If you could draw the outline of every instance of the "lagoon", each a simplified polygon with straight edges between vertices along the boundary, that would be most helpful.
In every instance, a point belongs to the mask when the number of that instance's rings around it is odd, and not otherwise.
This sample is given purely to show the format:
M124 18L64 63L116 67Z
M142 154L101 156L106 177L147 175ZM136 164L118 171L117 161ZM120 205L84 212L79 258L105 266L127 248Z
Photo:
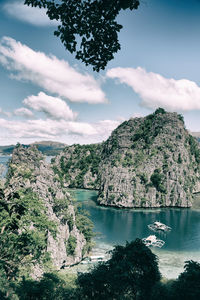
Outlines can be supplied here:
M72 194L77 201L81 202L84 208L89 211L91 220L94 224L94 230L96 234L95 241L95 246L93 250L94 254L100 255L111 249L118 244L124 245L128 240L129 242L137 238L143 238L154 233L148 229L147 225L157 220L162 222L171 227L172 227L172 231L166 234L162 233L156 235L165 241L165 245L160 249L152 248L153 252L158 255L159 260L160 270L163 276L169 278L175 278L183 271L184 261L189 260L194 260L200 262L200 210L171 208L159 209L120 209L109 207L101 207L96 204L97 195L97 191L87 190L79 190L70 190ZM6 166L7 162L10 158L9 156L0 156L0 164Z
M158 255L160 267L160 270L163 276L169 278L175 278L183 271L184 261L193 259L200 262L200 210L171 208L155 209L120 209L109 207L101 207L96 204L97 195L97 191L81 190L73 190L72 192L75 198L82 203L83 207L89 211L90 217L94 224L94 230L97 234L95 240L96 244L94 250L95 254L101 254L113 248L114 245L120 244L124 245L128 240L129 242L137 238L143 238L155 233L148 229L147 225L157 220L173 228L170 233L156 233L157 236L165 241L165 245L161 249L155 248L151 248L154 253Z

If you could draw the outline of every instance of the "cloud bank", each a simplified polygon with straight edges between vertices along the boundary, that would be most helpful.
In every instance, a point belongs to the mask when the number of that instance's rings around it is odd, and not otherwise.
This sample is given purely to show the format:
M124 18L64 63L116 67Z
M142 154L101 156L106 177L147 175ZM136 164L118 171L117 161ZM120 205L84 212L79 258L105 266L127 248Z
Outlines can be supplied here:
M0 117L0 126L2 134L1 137L1 144L8 144L20 142L21 143L28 143L33 142L38 139L41 140L55 140L63 142L68 144L79 143L83 144L88 143L94 143L101 142L109 137L111 131L115 129L120 123L119 121L111 120L107 120L101 121L94 123L78 122L62 120L54 120L50 119L42 120L42 119L22 121L10 120L6 120Z
M24 1L15 1L10 3L6 3L3 7L4 11L9 15L14 18L19 20L30 24L36 26L58 26L59 22L55 20L50 20L46 14L46 9L42 8L28 6L23 4Z
M14 111L14 113L16 116L20 116L28 118L30 118L34 116L32 111L26 108L22 107L23 108L19 108Z
M69 65L67 61L57 59L55 56L46 54L41 52L37 52L9 37L3 37L0 42L0 63L6 68L12 72L12 77L19 80L25 80L33 83L51 93L56 94L60 97L63 97L73 102L87 102L91 104L106 103L107 101L104 93L101 89L99 83L90 75L86 74L82 74Z
M24 99L23 103L34 110L40 112L44 112L48 117L59 120L63 119L64 120L75 120L78 114L77 113L72 111L66 103L66 102L62 100L59 98L50 96L42 92L41 92L36 96L32 95Z
M107 71L107 77L111 78L115 78L119 79L120 83L124 83L131 87L142 99L142 105L146 107L154 109L158 107L162 107L170 111L188 111L197 109L200 110L200 88L195 82L185 79L178 80L166 78L158 74L152 72L148 72L144 69L140 67L136 68L113 68Z

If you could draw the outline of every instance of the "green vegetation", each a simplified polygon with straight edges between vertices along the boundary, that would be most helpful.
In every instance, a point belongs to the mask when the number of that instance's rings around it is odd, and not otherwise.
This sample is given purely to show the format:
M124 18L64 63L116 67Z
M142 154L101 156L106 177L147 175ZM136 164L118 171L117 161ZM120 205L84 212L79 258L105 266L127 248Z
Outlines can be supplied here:
M182 162L182 158L180 153L179 152L178 159L178 163L181 164Z
M166 280L162 279L158 266L158 259L156 255L138 239L129 243L127 242L125 246L116 246L111 252L111 258L107 261L96 264L89 272L74 274L60 272L44 273L40 279L36 280L30 278L28 274L14 281L6 280L1 276L0 287L0 297L2 300L6 299L13 300L45 300L49 299L56 300L76 300L80 299L87 300L120 300L124 299L131 300L196 300L200 298L200 264L193 261L187 261L183 271L176 280ZM70 251L73 252L76 241L71 236L70 241Z
M188 138L187 142L188 142L190 149L192 155L194 155L195 159L198 164L200 163L200 149L197 141L193 136L189 135Z
M129 167L134 165L134 163L133 156L131 152L126 152L124 158L124 160L122 162L122 166L125 167Z
M173 283L172 288L173 299L180 300L186 300L190 299L191 300L195 300L200 298L200 264L191 260L192 261L186 261L184 268L184 272L180 274L177 280Z
M80 1L62 0L58 1L50 0L25 0L24 3L28 5L46 9L46 13L50 20L60 21L56 31L54 31L54 35L60 38L60 39L67 51L75 54L75 58L82 61L87 65L92 66L94 71L104 70L108 62L114 58L114 54L120 50L121 48L118 38L118 34L123 27L122 25L118 23L118 18L117 18L121 11L126 10L136 10L140 4L138 0L126 0L92 1L84 0Z
M72 231L74 224L74 222L73 215L69 214L68 206L72 203L71 202L69 199L69 198L60 199L54 198L53 208L53 212L57 215L56 216L60 218L61 222L61 224L68 224L70 232L71 231Z
M143 142L144 145L142 146L145 148L150 146L147 145L151 145L156 137L162 130L163 126L167 121L161 116L164 114L166 114L165 110L161 108L158 108L154 113L149 115L145 118L143 122L135 132L131 139L133 143L132 148L134 149L136 146L137 141Z
M66 242L66 251L68 255L74 255L76 247L77 241L75 236L72 235L71 234Z
M150 295L154 285L160 280L160 273L158 269L158 263L157 258L138 238L133 242L129 243L127 242L126 246L116 246L112 252L112 256L111 259L104 263L98 265L89 273L83 273L78 276L77 282L83 299L93 299L97 300L104 299L146 299Z
M68 183L69 187L73 188L74 187L84 188L84 177L87 172L91 172L91 178L89 182L91 187L94 188L97 183L98 176L98 172L99 164L101 160L100 154L101 146L97 144L85 145L77 145L79 144L64 148L66 153L67 150L70 154L70 157L66 159L64 156L61 156L60 161L60 168L53 166L53 169L56 174L58 174L60 181ZM75 173L78 175L74 178L73 174Z
M114 194L110 194L108 200L108 202L112 202L115 198L115 195Z
M178 114L178 117L180 121L184 124L184 117L180 114Z
M85 210L83 210L81 205L77 205L76 207L75 214L76 218L75 219L77 228L84 236L86 240L86 244L84 250L85 253L90 251L93 244L92 242L92 238L94 237L93 229L93 225L92 221L88 218L89 213Z
M112 191L114 186L113 185L109 185L108 188L109 191Z
M160 114L166 114L166 112L163 108L160 108L156 109L154 113L155 115Z
M5 202L3 197L0 201L0 227L1 231L0 238L0 275L5 279L14 280L19 274L21 269L36 262L44 262L47 258L46 252L47 244L47 235L50 231L54 238L56 238L57 228L56 223L49 220L46 214L46 210L42 201L30 189L26 189L13 193L9 200Z
M77 295L76 288L77 290L76 281L76 275L68 274L62 274L58 272L51 273L45 273L40 280L37 281L30 278L26 279L25 278L21 281L15 286L15 297L9 299L30 300L68 300L72 299L75 300Z
M102 157L104 158L108 157L106 156L112 154L119 148L119 146L118 136L116 130L118 130L122 124L126 123L128 122L125 122L123 123L114 131L113 132L110 138L111 139L109 139L105 142L103 144ZM117 158L118 157L114 158L117 162Z
M141 183L142 184L146 184L148 181L147 175L143 173L141 174L139 174L140 179Z
M151 176L151 178L150 178L153 185L157 190L158 191L162 193L165 193L166 191L166 189L164 185L165 178L164 173L163 175L159 169L155 169L153 174Z

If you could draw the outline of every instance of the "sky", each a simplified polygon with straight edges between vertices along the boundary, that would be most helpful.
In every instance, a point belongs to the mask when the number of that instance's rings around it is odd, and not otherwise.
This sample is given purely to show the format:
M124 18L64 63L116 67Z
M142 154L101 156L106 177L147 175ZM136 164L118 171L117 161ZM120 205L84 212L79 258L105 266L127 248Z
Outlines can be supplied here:
M73 55L66 51L59 38L55 37L53 33L59 23L48 19L43 9L27 7L23 5L23 0L0 0L0 145L14 144L18 142L27 144L37 141L49 140L63 142L67 144L79 143L83 144L100 142L107 139L111 132L122 122L132 117L143 117L153 112L156 108L161 107L168 111L181 113L184 117L187 130L200 132L200 4L200 0L142 0L138 10L121 12L117 21L124 26L119 35L121 49L109 63L104 71L96 72L79 61L75 60Z

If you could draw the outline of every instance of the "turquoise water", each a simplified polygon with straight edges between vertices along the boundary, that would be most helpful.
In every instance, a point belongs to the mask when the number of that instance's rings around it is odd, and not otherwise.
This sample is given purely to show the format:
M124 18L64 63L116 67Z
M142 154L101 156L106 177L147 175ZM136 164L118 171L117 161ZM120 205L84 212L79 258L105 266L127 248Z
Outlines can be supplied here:
M110 249L117 244L124 244L128 241L132 241L136 238L142 238L154 233L148 229L147 225L157 220L162 222L173 228L170 233L164 234L165 233L156 234L159 238L164 240L165 244L161 249L155 248L152 250L158 255L160 262L160 270L165 277L172 278L177 277L179 273L183 271L184 261L192 259L198 261L200 260L200 211L189 209L144 209L135 210L133 209L121 209L102 207L96 205L97 191L79 190L74 190L73 193L76 199L82 203L83 207L89 211L90 217L94 224L94 230L97 234L96 241L96 245L94 251L102 254L102 252Z
M7 164L9 160L11 157L9 156L0 156L0 164L1 164L3 168L2 169L2 173L1 171L0 177L5 177L7 170Z
M165 240L165 245L160 249L155 248L151 250L158 255L161 273L168 278L175 278L183 271L184 261L193 259L200 262L200 210L184 209L140 209L136 210L130 209L119 209L107 207L101 207L96 205L97 191L79 190L73 190L72 192L75 198L82 203L83 207L89 211L90 217L94 224L94 230L97 234L95 239L96 245L93 250L93 254L103 254L107 251L112 249L114 245L123 244L136 238L142 238L154 233L149 230L147 225L157 220L162 222L172 227L172 231L166 234L157 234L159 238ZM0 163L5 166L10 157L0 157Z

